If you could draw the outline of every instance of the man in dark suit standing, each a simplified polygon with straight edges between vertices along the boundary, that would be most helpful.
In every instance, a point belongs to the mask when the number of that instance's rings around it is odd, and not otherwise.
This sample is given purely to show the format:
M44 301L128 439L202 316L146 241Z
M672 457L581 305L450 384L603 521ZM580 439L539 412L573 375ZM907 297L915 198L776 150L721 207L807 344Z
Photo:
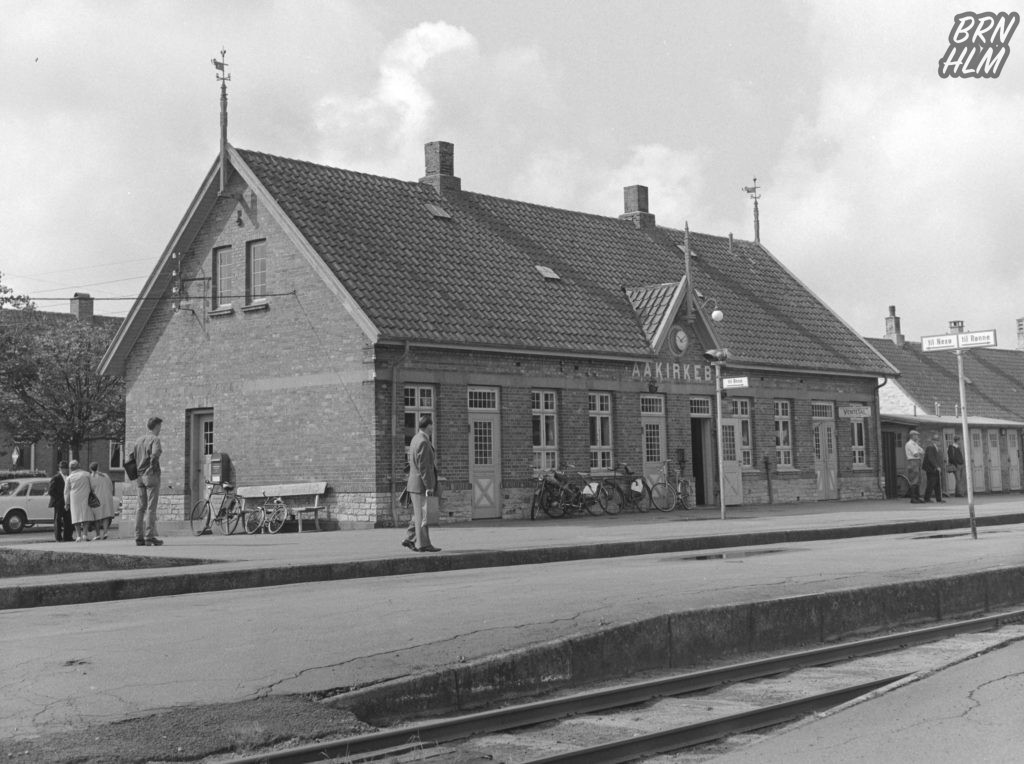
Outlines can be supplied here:
M958 435L954 437L954 442L949 445L947 452L948 463L953 469L955 477L955 496L960 497L965 496L964 485L965 458L961 446L961 437Z
M55 541L60 542L73 540L74 529L72 524L70 510L66 507L65 496L65 478L68 473L68 463L60 460L58 472L49 480L48 493L50 499L49 506L54 510L54 527Z
M926 474L926 488L923 502L931 502L930 498L933 492L937 503L941 503L945 501L941 498L940 481L942 462L939 449L939 438L938 434L933 434L930 443L926 448L923 463L923 467Z
M437 502L438 485L435 462L435 453L431 438L433 428L432 417L428 412L420 416L418 422L418 431L410 443L409 456L410 467L406 490L410 495L413 507L413 523L415 527L415 543L410 548L420 552L436 552L441 550L431 545L428 523L428 504L432 501ZM402 544L409 547L408 539Z

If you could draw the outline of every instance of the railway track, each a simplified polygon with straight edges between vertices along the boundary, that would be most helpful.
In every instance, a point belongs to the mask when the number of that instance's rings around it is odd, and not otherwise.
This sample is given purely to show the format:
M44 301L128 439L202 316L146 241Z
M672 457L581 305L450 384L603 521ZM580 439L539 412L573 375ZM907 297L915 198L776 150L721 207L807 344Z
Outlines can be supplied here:
M1024 609L703 670L685 673L470 714L383 730L379 732L268 752L232 760L235 764L323 762L359 762L385 759L390 762L436 761L459 762L507 761L522 764L592 764L632 761L680 750L783 723L831 708L899 681L923 669L921 657L870 666L855 665L858 660L961 637L1024 621ZM950 648L967 654L988 649L981 636L973 640ZM723 699L723 689L748 687L748 699L737 689ZM801 675L798 682L786 678ZM793 684L800 685L795 698Z

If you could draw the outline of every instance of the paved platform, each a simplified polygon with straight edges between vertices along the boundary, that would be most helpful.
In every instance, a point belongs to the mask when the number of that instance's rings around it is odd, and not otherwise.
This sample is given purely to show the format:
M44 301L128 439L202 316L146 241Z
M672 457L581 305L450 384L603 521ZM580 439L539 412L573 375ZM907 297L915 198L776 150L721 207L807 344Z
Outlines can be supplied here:
M723 522L715 511L440 526L432 536L441 553L416 554L401 547L402 529L249 536L170 536L162 548L137 547L129 540L59 545L36 533L2 539L0 555L39 553L69 571L0 578L5 640L0 692L0 738L21 739L190 707L296 695L317 697L377 718L430 708L467 707L505 693L526 694L637 671L694 665L724 657L791 647L897 624L919 622L1024 603L1024 500L1018 495L978 499L979 540L969 538L965 502L925 505L877 501L731 509ZM176 560L177 567L145 570L132 564ZM70 570L83 559L112 569Z
M80 603L320 581L660 553L913 532L966 529L970 514L965 500L950 499L942 504L913 505L902 501L827 502L727 508L725 521L716 509L520 521L482 521L437 527L431 535L441 554L418 554L400 546L404 530L386 529L245 535L166 536L162 547L137 547L132 539L110 539L91 543L55 542L37 533L5 538L0 548L0 609ZM976 499L975 513L978 526L1024 523L1024 496L999 496Z

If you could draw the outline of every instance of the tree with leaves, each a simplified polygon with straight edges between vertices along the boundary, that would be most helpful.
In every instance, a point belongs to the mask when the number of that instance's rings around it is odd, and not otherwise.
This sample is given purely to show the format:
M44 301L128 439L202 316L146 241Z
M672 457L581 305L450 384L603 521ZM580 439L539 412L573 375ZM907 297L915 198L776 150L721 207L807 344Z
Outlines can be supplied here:
M0 314L0 423L20 442L46 441L63 449L67 447L77 457L83 444L92 439L124 440L124 380L100 375L97 370L99 362L116 332L116 326L82 321L63 316L55 321L53 315L35 311L29 298L16 295L0 281L0 306L20 307L21 311L5 308Z

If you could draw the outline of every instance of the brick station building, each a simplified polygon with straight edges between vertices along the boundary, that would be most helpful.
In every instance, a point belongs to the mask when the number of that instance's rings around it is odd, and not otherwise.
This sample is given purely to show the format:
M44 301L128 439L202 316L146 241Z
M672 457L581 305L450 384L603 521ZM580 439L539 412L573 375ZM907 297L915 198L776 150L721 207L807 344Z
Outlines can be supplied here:
M395 500L404 480L405 452L418 414L432 412L440 471L447 480L444 519L524 518L538 469L567 463L596 476L623 462L649 473L681 460L700 504L716 504L715 371L704 352L727 348L724 377L747 377L748 387L729 391L724 408L727 504L881 497L877 380L896 371L759 243L657 226L645 186L626 187L624 213L604 217L467 192L454 172L453 147L440 141L426 145L426 175L417 182L384 178L226 146L223 169L211 168L102 363L102 371L126 378L128 439L137 437L152 414L164 418L161 519L183 519L185 508L202 495L205 457L212 452L229 454L239 486L327 480L329 517L341 526L382 526L404 521Z

